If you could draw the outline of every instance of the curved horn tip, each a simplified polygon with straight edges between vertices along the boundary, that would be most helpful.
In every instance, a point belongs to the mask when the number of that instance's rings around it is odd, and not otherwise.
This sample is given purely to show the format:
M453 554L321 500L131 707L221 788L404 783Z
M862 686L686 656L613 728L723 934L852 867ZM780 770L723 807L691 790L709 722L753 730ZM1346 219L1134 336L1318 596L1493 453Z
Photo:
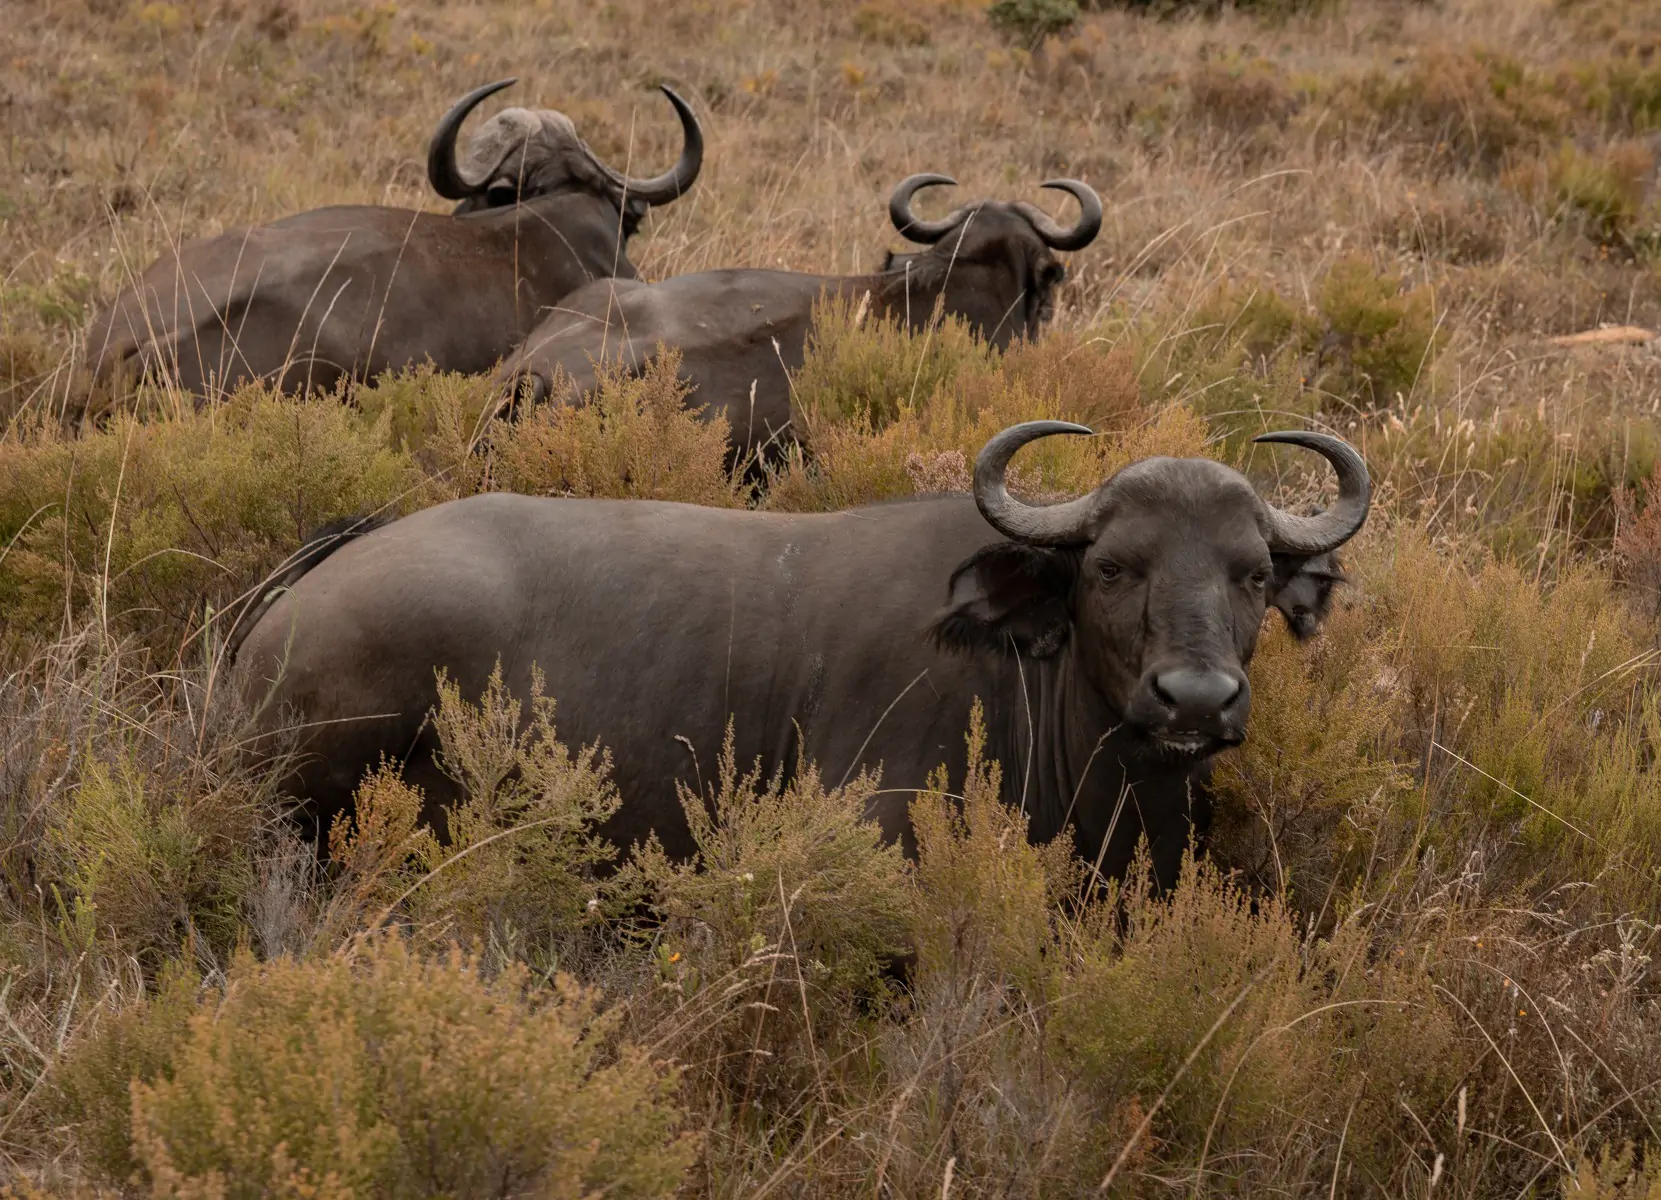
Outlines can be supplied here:
M1296 517L1268 505L1271 550L1310 555L1332 551L1358 533L1364 524L1371 506L1371 481L1365 461L1355 447L1332 435L1310 431L1274 431L1254 437L1253 443L1288 444L1314 451L1326 459L1338 476L1340 491L1337 501L1320 516Z
M1341 453L1347 452L1359 459L1360 455L1351 444L1333 435L1308 430L1282 430L1264 433L1256 436L1252 439L1254 443L1271 443L1295 445L1306 448L1321 446L1335 449Z
M475 104L502 90L514 85L518 82L518 77L509 77L480 87L469 93L465 99L470 100Z
M511 77L473 89L452 105L439 122L428 146L427 171L430 184L441 198L464 201L481 190L483 181L467 181L457 165L455 143L463 122L483 100L517 82L517 77Z
M1007 492L1006 472L1010 459L1026 444L1052 434L1093 435L1093 430L1086 426L1067 421L1037 420L1013 425L990 438L977 456L973 473L972 490L977 507L991 526L1010 539L1037 545L1070 545L1089 540L1089 531L1098 516L1099 490L1055 506L1032 506L1016 500Z
M1088 436L1094 436L1094 430L1087 426L1072 422L1046 419L1019 423L1003 431L1004 437L1018 432L1036 437L1063 433Z
M910 241L926 245L938 242L955 226L961 216L962 209L940 220L930 221L918 217L912 212L911 201L916 192L924 188L940 185L956 185L956 179L943 174L925 172L907 176L895 188L889 197L888 210L891 221L896 229Z
M1079 180L1067 178L1057 178L1043 182L1040 188L1060 191L1070 195L1079 206L1080 212L1076 222L1071 228L1063 229L1040 210L1028 207L1022 209L1036 229L1053 250L1074 251L1083 249L1095 240L1102 227L1104 212L1100 195L1087 184Z

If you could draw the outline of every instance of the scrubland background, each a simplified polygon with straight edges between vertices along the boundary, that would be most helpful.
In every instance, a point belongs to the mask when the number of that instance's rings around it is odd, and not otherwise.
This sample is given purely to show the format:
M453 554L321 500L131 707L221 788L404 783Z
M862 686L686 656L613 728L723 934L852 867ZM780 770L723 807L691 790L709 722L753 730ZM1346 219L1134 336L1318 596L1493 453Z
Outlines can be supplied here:
M1641 0L1358 0L1209 11L1171 4L1070 13L1060 0L955 0L426 3L44 0L6 7L0 35L0 1178L12 1196L875 1195L1652 1196L1661 1185L1661 1022L1653 957L1661 911L1661 513L1655 491L1661 351L1638 333L1586 330L1661 324L1661 6ZM1114 898L1090 899L1067 852L1027 846L986 762L917 803L922 861L909 867L857 819L873 778L830 789L810 772L784 790L733 762L700 801L698 864L642 853L622 869L588 830L617 804L604 751L559 744L557 698L445 695L445 760L469 795L442 847L418 823L419 798L390 771L370 778L324 872L286 823L271 777L243 766L212 620L322 522L349 512L410 509L486 488L811 509L957 487L988 432L1046 414L1090 420L1105 436L1027 452L1019 464L1028 493L1077 492L1141 453L1208 453L1243 466L1285 506L1317 499L1325 482L1302 457L1249 449L1251 433L1312 422L1362 446L1378 482L1376 515L1345 554L1352 580L1318 642L1296 646L1272 615L1255 665L1252 741L1218 761L1219 827L1210 853L1165 900L1134 876ZM86 317L168 244L331 202L426 206L425 139L460 92L513 73L512 102L563 108L601 154L642 174L671 162L679 137L654 84L679 87L705 118L710 152L696 191L652 216L630 253L649 277L727 264L860 271L897 244L883 201L906 172L948 171L967 197L1033 198L1046 177L1083 177L1107 202L1101 239L1074 257L1055 328L1000 359L949 324L916 337L830 312L796 390L807 452L755 487L723 472L724 430L687 417L670 373L611 384L597 407L483 430L484 384L418 372L337 399L285 400L251 390L207 412L164 390L100 395L75 368ZM907 991L878 969L899 948L919 954Z

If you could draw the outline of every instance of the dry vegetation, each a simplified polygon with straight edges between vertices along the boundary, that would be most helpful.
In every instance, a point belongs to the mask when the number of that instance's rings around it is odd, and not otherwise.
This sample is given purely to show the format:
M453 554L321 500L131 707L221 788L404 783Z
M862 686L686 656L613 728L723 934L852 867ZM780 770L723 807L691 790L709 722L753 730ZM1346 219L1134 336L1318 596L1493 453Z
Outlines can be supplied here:
M1661 1186L1661 768L1660 343L1554 344L1601 323L1661 326L1661 8L1648 0L1285 0L1251 7L963 0L371 3L342 0L44 0L8 8L0 35L0 879L0 1194L20 1196L939 1195L1653 1196ZM1313 422L1361 444L1380 484L1377 514L1348 555L1353 584L1311 646L1269 629L1255 665L1252 741L1219 761L1220 816L1210 853L1163 899L1138 876L1091 900L1068 853L1027 845L986 761L916 804L921 860L907 865L859 816L878 779L770 781L731 759L688 809L700 851L692 865L596 842L591 827L618 803L604 751L559 742L557 697L444 694L444 768L466 787L443 846L419 822L422 798L388 769L369 776L323 872L285 819L271 780L242 764L212 618L334 516L414 508L488 488L813 509L967 485L967 465L989 431L1038 415L1085 419L1111 436L1039 445L1018 463L1028 493L1076 492L1143 453L1210 453L1247 466L1288 505L1318 494L1302 460L1247 450L1259 429ZM650 84L670 80L707 118L709 165L692 196L653 215L632 253L649 277L725 264L868 270L894 241L881 201L906 172L950 171L966 195L1030 196L1052 174L1082 176L1108 201L1103 237L1077 256L1052 335L998 357L950 325L918 338L828 312L796 391L810 449L758 481L725 473L724 430L687 416L671 372L608 383L599 406L486 427L487 385L418 371L333 400L245 393L209 412L164 392L95 396L73 366L85 317L168 243L331 202L430 205L420 163L431 123L456 94L513 73L516 102L559 106L609 159L655 170L678 144ZM903 991L880 968L907 949L917 964Z

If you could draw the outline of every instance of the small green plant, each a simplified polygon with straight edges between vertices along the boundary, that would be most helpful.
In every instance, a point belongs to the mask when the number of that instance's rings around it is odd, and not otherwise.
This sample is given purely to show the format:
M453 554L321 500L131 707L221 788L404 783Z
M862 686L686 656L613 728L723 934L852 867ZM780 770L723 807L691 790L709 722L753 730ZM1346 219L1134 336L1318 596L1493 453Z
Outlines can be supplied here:
M512 425L500 426L491 434L491 478L497 488L540 495L673 500L719 507L742 506L744 489L727 467L729 427L724 418L706 420L696 408L687 408L690 387L678 377L679 353L669 350L654 357L639 376L616 364L601 369L594 398L580 406L544 404Z
M139 633L152 645L172 651L202 616L206 603L221 607L256 583L318 525L355 512L418 507L428 492L409 456L387 448L384 430L364 427L344 405L331 398L298 401L247 387L222 407L149 421L119 415L104 428L75 439L52 431L0 445L0 545L8 548L0 567L0 622L10 631L50 637L65 619L94 613L112 634Z
M1074 27L1081 15L1077 0L996 0L987 9L987 15L994 28L1029 48L1036 48L1047 37L1064 35Z
M1579 226L1585 235L1602 246L1616 246L1631 251L1661 243L1661 206L1645 203L1655 165L1654 152L1642 143L1618 143L1589 154L1570 145L1563 147L1547 166L1551 214Z
M891 46L924 46L931 41L929 25L910 11L898 0L866 0L854 10L852 21L855 33L863 40Z
M1343 407L1375 409L1404 401L1426 387L1440 340L1433 294L1428 286L1404 290L1400 276L1377 272L1364 256L1352 255L1336 262L1320 285L1315 312L1319 325L1313 344L1312 384Z
M610 759L595 746L571 752L556 737L554 700L544 695L542 675L533 668L528 683L528 706L509 693L498 662L476 703L463 698L459 685L440 672L438 704L430 716L438 738L437 765L457 786L461 797L442 811L442 839L421 824L427 799L384 763L359 786L351 813L338 816L329 838L338 876L331 921L342 933L402 902L402 917L416 928L441 929L511 960L555 963L572 932L597 915L601 873L613 864L617 851L594 832L621 803L609 777Z
M685 1052L703 1058L714 1079L737 1100L787 1089L823 1070L830 1048L857 1023L856 997L879 989L882 964L905 950L911 895L904 856L867 814L880 780L863 773L840 787L827 787L812 763L801 763L788 781L738 770L734 735L729 724L711 794L705 798L682 786L679 799L696 852L683 863L668 858L655 838L635 856L624 881L639 891L662 920L657 958L660 974L680 998L682 1013L699 1014L700 1045Z
M171 1076L190 1031L191 1018L197 1011L201 981L184 960L175 960L164 970L153 992L140 1002L118 1012L103 1015L61 1062L51 1098L52 1116L75 1129L77 1144L98 1172L111 1179L128 1179L137 1167L133 1149L131 1090L134 1082L148 1084Z
M830 424L857 424L879 431L925 402L941 388L991 373L997 354L976 338L962 320L948 316L931 329L913 333L901 319L867 313L863 304L835 298L815 306L804 362L792 381L793 423L810 444Z

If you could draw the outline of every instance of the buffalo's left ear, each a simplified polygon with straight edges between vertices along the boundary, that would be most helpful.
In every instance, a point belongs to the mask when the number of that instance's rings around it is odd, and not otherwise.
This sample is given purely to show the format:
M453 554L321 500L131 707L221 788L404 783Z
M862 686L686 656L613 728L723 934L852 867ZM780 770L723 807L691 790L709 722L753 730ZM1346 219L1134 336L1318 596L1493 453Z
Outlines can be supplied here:
M1078 570L1076 553L1002 541L982 548L959 566L951 577L947 604L931 624L928 634L940 648L968 653L1016 651L1027 657L1042 658L1055 654L1065 643L1071 630L1071 598Z

